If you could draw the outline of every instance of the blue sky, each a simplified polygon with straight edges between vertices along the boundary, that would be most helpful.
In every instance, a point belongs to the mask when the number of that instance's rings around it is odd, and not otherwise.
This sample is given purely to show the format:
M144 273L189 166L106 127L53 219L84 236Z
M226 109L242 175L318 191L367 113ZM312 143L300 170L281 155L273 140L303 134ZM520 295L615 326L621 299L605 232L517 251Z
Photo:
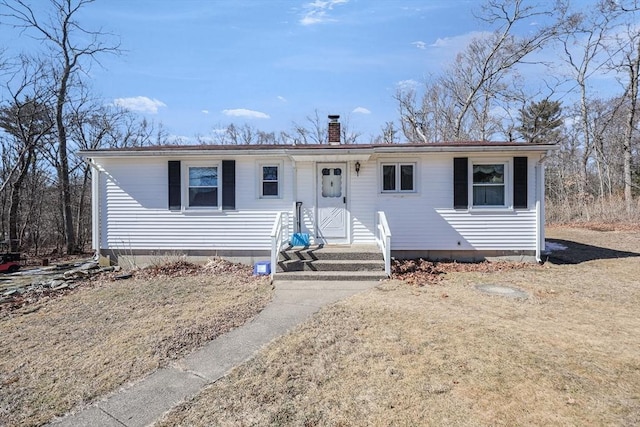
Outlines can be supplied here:
M230 123L248 123L258 129L269 131L289 130L294 122L303 123L316 109L324 120L328 114L339 114L348 120L351 128L361 133L360 142L366 142L379 133L383 123L398 119L397 106L393 96L399 84L409 81L420 81L430 74L439 72L468 41L475 32L485 30L473 15L481 3L474 0L202 0L99 0L86 7L79 19L85 27L111 32L119 36L124 53L120 56L102 56L101 66L93 66L88 73L94 90L107 101L125 106L163 124L171 135L192 138L196 135L206 135ZM14 30L0 26L0 38L13 48L21 44Z

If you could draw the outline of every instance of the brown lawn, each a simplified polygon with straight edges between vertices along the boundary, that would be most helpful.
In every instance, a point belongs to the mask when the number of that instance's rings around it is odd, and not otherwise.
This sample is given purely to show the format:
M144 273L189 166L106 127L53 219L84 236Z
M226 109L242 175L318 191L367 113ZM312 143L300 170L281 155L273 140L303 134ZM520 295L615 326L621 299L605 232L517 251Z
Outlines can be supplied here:
M174 359L184 355L211 339L240 325L260 311L270 300L273 288L266 279L252 278L250 269L215 261L202 268L182 265L167 268L159 267L136 274L133 279L116 281L106 278L83 284L71 293L58 298L41 300L16 310L0 312L0 425L39 425L112 391L127 382L141 378Z
M516 269L483 267L480 271L451 271L442 280L423 285L393 280L327 308L288 335L273 342L256 357L166 416L161 425L379 425L640 425L640 231L601 231L552 227L547 234L570 248L554 256L543 266L530 265ZM480 293L474 286L480 284L508 285L528 292L528 299L514 299Z

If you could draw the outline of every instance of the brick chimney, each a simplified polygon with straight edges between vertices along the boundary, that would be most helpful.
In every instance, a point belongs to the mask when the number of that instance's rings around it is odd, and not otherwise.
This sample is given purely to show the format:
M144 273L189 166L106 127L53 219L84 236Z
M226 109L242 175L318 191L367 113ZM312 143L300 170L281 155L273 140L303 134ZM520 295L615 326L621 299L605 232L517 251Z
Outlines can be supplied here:
M328 126L328 143L331 145L339 145L341 142L341 131L339 119L341 117L338 115L329 115L328 117L329 121Z

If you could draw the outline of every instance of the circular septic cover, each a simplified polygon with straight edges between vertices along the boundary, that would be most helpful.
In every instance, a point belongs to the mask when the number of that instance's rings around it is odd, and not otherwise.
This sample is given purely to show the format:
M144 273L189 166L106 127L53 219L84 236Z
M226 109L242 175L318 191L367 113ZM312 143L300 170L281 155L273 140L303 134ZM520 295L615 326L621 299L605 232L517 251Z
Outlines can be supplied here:
M524 299L528 298L528 294L521 290L514 288L502 285L488 284L481 284L474 287L482 292L494 295L504 296L510 298L520 298Z

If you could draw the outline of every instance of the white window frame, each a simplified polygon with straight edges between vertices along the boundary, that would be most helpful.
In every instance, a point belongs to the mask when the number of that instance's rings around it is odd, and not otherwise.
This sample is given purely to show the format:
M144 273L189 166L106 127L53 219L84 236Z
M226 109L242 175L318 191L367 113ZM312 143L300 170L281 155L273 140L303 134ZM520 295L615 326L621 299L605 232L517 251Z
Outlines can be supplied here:
M384 161L379 164L380 188L380 192L384 194L395 194L402 193L409 194L417 192L417 162L397 161ZM412 190L401 190L401 166L410 166L413 168L412 181ZM384 190L384 166L395 166L395 189L391 190Z
M475 211L497 211L512 210L512 188L513 184L512 179L512 171L513 167L512 163L512 159L500 159L490 158L484 159L480 158L472 159L470 161L470 165L468 175L468 193L470 210ZM474 183L473 174L474 166L479 166L482 165L504 165L504 171L503 184L501 184L504 188L504 204L500 205L475 205L474 196ZM482 184L482 186L488 186L491 184Z
M256 163L256 197L259 199L283 199L283 180L284 166L283 161L279 160L273 161L260 161ZM270 195L263 195L263 182L265 182L263 179L263 167L277 167L278 178L277 182L278 186L278 196Z
M222 189L221 162L213 161L215 162L183 162L184 166L181 179L182 183L182 200L183 210L214 211L218 211L222 210ZM190 187L189 178L189 172L191 168L201 168L204 167L213 167L217 168L218 177L217 188L217 206L191 206L189 200L189 191Z

